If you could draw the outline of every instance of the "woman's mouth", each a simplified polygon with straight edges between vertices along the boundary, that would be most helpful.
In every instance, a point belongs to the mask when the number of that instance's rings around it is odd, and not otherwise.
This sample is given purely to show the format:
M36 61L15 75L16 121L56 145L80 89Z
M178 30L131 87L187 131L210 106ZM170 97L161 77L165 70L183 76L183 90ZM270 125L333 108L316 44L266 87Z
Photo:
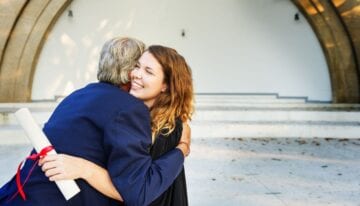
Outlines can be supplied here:
M140 89L145 87L140 83L135 81L134 81L132 81L131 84L131 88L134 89Z

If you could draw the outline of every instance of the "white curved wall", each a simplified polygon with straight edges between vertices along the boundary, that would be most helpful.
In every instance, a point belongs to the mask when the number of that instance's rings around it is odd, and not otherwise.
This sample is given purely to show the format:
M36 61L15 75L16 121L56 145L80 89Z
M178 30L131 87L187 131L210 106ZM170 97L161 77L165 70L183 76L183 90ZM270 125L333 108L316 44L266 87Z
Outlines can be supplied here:
M75 0L69 7L73 12L73 17L69 17L67 10L62 14L49 36L41 53L34 78L32 100L52 99L57 95L67 95L72 91L96 80L96 72L100 49L105 41L114 36L131 36L141 39L147 44L163 44L177 49L188 61L193 70L196 93L277 93L281 96L307 97L311 100L331 101L331 88L329 74L323 53L314 33L303 16L300 16L300 21L294 21L294 15L297 11L296 7L288 0L158 0L149 1L143 0L112 0L98 1ZM183 29L185 33L185 37L180 36Z

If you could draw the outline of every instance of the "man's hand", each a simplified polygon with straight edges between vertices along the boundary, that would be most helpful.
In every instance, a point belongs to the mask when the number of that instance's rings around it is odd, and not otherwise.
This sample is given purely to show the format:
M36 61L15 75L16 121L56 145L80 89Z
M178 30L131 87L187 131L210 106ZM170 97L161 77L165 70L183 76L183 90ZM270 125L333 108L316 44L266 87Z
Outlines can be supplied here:
M182 134L181 138L177 147L178 148L182 151L185 157L189 155L190 153L191 135L191 129L187 122L183 122L183 127Z

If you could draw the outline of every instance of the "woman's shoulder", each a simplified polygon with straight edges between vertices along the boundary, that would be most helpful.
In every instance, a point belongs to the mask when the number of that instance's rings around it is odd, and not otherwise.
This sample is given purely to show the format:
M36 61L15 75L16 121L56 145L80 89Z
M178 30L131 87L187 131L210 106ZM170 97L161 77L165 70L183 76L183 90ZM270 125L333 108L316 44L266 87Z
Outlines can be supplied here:
M182 121L179 117L175 119L175 129L180 130L182 130L183 126L183 122Z
M167 129L163 129L160 134L161 138L162 137L166 137L165 138L168 136L175 135L180 132L180 133L182 132L182 128L183 128L182 122L180 118L176 118L175 121L175 125L173 130L172 130L169 134ZM168 134L166 135L161 135L162 134Z
M159 134L158 135L156 139L164 139L162 140L167 141L176 142L176 143L180 140L183 126L180 118L176 118L175 122L175 126L173 130L169 133L166 132L169 130L164 130Z
M167 131L163 131L155 138L155 142L152 146L151 151L152 158L155 159L157 158L166 152L167 152L176 147L181 137L182 129L182 123L181 119L177 118L176 117L175 123L175 127L173 131L171 133L167 134L166 135Z

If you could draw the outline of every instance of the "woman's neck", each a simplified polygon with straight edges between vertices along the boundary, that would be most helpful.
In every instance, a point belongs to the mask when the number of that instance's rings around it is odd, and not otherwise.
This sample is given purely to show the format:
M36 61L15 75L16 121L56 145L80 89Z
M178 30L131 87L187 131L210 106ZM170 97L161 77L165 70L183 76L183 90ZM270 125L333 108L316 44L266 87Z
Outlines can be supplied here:
M144 103L148 108L150 110L154 103L154 100L149 100L151 101L144 101Z

